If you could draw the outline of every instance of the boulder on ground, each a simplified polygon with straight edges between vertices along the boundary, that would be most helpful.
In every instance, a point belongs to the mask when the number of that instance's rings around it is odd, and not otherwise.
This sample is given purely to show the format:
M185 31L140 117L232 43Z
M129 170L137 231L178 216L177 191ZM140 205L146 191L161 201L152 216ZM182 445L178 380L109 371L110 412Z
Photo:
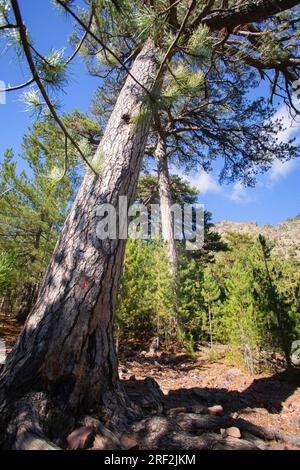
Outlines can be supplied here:
M137 450L139 449L139 445L137 441L131 437L126 435L123 435L120 440L122 446L127 450Z
M220 430L222 437L231 437L239 439L241 438L241 433L239 429L240 428L234 427L228 427L230 428Z
M208 413L213 415L217 415L223 413L223 407L220 405L215 405L208 408Z
M92 427L83 426L81 427L76 429L67 437L68 449L71 450L80 450L85 449L91 444L93 437L94 433Z

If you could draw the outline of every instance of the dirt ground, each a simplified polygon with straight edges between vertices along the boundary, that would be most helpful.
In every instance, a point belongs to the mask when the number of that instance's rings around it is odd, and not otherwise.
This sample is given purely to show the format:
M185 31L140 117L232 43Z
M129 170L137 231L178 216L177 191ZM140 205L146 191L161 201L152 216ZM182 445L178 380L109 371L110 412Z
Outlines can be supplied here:
M271 373L263 373L253 376L236 367L229 366L224 356L213 362L209 359L209 347L204 347L193 357L183 354L170 354L158 353L151 357L146 352L126 352L121 359L120 374L123 380L128 381L129 379L139 381L143 380L147 377L153 378L159 385L165 396L177 403L179 412L181 406L186 406L186 411L191 400L208 407L220 405L224 408L222 415L235 420L252 424L267 431L270 435L270 448L281 449L294 449L299 448L298 435L300 438L300 369L282 370ZM214 433L219 431L214 428Z
M1 318L0 321L0 340L5 342L5 346L6 352L7 354L11 349L15 343L18 336L22 328L15 321Z
M145 414L132 427L130 435L138 444L140 449L159 448L184 448L188 449L227 448L231 449L240 448L277 449L281 450L300 449L300 368L288 370L278 368L273 373L263 373L252 376L240 368L229 366L223 353L212 361L208 346L204 346L192 356L182 353L170 353L158 352L151 355L137 347L128 345L120 351L120 360L119 373L130 397ZM0 340L4 340L8 352L16 340L20 327L14 323L1 321L0 326ZM241 433L240 437L224 436L224 429L237 428Z

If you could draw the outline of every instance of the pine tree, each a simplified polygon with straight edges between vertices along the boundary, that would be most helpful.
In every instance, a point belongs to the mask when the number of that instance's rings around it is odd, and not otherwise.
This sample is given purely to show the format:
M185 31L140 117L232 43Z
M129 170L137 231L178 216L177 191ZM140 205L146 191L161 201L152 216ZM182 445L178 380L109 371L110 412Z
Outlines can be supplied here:
M0 295L3 296L10 287L10 285L12 281L14 269L15 261L15 256L13 252L7 252L1 251L0 254Z
M14 303L9 310L14 310L19 305L17 316L18 320L23 323L35 302L38 291L56 243L70 204L74 199L80 179L80 163L77 156L72 150L69 154L69 167L67 172L64 167L65 149L59 131L51 120L40 120L35 124L30 132L23 138L22 152L20 156L25 169L20 173L17 168L17 162L11 150L7 151L1 165L1 172L0 185L2 195L0 199L0 229L2 236L0 243L1 249L14 252L16 256L15 269L15 281L12 286L12 291L6 293ZM76 111L69 116L65 116L64 120L75 126L74 137L82 143L92 134L95 138L99 130L94 123ZM84 132L79 130L84 124Z
M225 237L228 243L229 251L217 253L214 267L215 279L221 291L220 299L216 307L217 323L216 340L223 342L232 342L237 346L239 342L241 327L236 317L238 309L239 289L245 288L245 303L244 307L251 337L252 334L254 348L257 352L261 349L272 352L286 352L286 360L288 364L292 340L297 339L299 330L299 304L298 300L299 284L299 273L296 266L289 260L282 260L272 254L270 243L264 241L267 252L267 270L260 242L250 235L232 234L226 234ZM270 286L270 273L271 275L272 286ZM241 275L236 273L240 269ZM240 295L241 302L244 295ZM239 262L239 268L236 267Z
M253 295L253 280L245 260L237 260L234 264L231 270L230 276L227 282L227 297L226 308L228 315L225 319L228 337L230 342L242 350L244 362L249 373L254 374L254 358L256 350L259 344L258 329L255 305Z
M219 299L221 292L219 287L214 277L211 269L207 268L204 272L203 286L202 291L203 298L207 308L209 327L209 332L211 348L213 347L213 321L212 317L213 313L213 304Z
M186 341L189 341L192 347L199 340L203 339L203 333L205 330L206 317L203 299L201 293L203 282L203 268L197 259L186 255L186 251L181 249L179 252L179 270L178 274L179 280L179 314L180 322L184 335Z
M129 240L127 245L124 269L121 281L121 285L118 302L117 317L117 322L123 337L132 338L146 342L155 337L157 346L160 342L169 343L175 340L178 334L176 317L177 313L174 309L174 284L169 270L167 253L163 241L159 239L155 240ZM143 338L140 337L143 330Z
M265 238L261 234L259 237L259 242L262 252L265 269L267 293L267 297L270 310L273 314L274 317L272 322L273 332L276 336L283 352L288 366L292 365L290 357L291 353L292 333L295 328L295 319L290 315L291 305L291 298L287 298L284 292L284 289L279 290L279 286L283 284L283 277L282 266L270 263L270 256L271 250ZM273 275L279 285L277 286L273 279Z

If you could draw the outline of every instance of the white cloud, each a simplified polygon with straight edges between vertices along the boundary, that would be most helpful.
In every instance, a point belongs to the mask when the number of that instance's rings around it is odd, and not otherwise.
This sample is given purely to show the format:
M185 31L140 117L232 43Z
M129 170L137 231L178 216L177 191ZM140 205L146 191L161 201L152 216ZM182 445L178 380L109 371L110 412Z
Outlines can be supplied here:
M233 187L233 189L230 195L230 199L235 202L238 203L245 203L249 202L251 198L250 198L245 187L241 182L237 182Z
M175 168L171 168L172 172L180 177L185 180L189 182L190 185L197 188L201 194L212 193L219 193L222 189L220 185L217 181L212 175L208 173L203 170L200 170L199 173L184 173L179 171Z
M277 182L280 178L284 178L285 177L296 167L298 163L296 160L292 160L284 162L282 162L279 160L275 160L273 163L269 173L269 180L272 184L273 183Z
M216 193L221 191L221 187L214 177L210 174L202 170L201 170L198 175L195 175L190 178L191 184L197 188L203 194L210 192Z
M280 132L277 134L279 141L284 142L288 142L300 129L300 128L299 124L295 123L290 115L289 110L289 109L286 104L282 104L278 109L272 118L272 122L278 119L282 120L281 121L284 129Z
M274 122L277 119L281 119L283 124L284 130L278 133L278 140L284 143L288 142L292 138L296 137L298 141L300 127L298 123L294 123L289 113L288 107L284 104L279 107L279 108L273 117ZM279 161L281 160L275 159L268 174L269 183L273 184L281 178L285 177L295 168L298 163L296 160L292 160L284 162Z

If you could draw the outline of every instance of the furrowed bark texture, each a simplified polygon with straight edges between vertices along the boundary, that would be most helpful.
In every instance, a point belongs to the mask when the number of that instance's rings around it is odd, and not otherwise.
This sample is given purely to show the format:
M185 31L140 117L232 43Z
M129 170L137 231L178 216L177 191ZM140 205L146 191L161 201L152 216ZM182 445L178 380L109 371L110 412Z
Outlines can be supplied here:
M212 30L218 30L224 27L231 30L237 26L253 22L258 22L271 17L283 11L285 11L299 5L299 0L252 0L221 11L215 11L200 19L200 23L205 24Z
M178 264L176 246L174 235L174 226L171 209L172 203L172 198L169 173L165 145L162 137L159 136L155 152L155 156L158 172L158 182L160 202L161 217L162 235L168 246L168 253L171 267L174 274L176 273Z
M129 76L120 94L95 157L104 159L103 170L100 177L87 173L62 231L34 308L28 319L15 347L8 359L2 374L0 386L0 409L2 424L19 398L33 392L42 392L72 412L77 413L104 408L113 419L123 398L118 383L117 362L113 338L113 326L117 292L123 261L125 245L125 240L100 240L95 233L99 218L96 214L96 208L103 203L109 203L118 208L118 196L127 196L129 205L133 201L150 123L150 117L137 124L132 123L129 118L140 111L141 106L147 106L148 93ZM131 73L145 88L150 89L158 68L155 56L156 50L153 42L149 39L135 61Z

